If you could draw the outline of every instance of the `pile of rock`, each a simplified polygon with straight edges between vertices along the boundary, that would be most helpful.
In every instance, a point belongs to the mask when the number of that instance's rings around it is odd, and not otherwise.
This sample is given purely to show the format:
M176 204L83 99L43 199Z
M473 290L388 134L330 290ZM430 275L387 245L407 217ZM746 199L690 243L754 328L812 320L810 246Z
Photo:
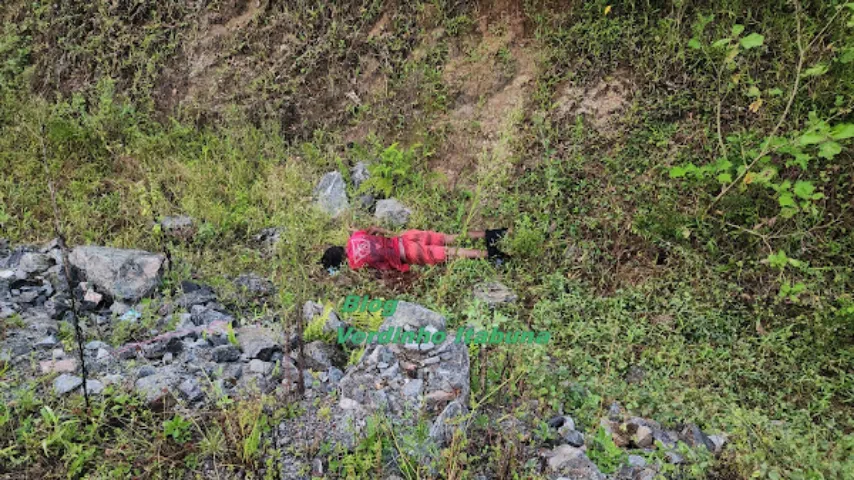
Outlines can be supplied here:
M347 186L341 173L336 170L325 174L320 180L314 190L315 203L318 208L334 218L350 208L350 204L347 194ZM364 210L368 210L376 204L374 215L376 222L398 228L405 226L408 222L412 211L396 199L392 198L377 200L372 193L361 193L356 204ZM351 170L350 175L354 188L357 189L371 177L365 162L358 162Z
M422 413L432 417L430 435L440 445L446 443L452 435L451 419L465 413L470 389L470 367L467 345L448 341L440 345L429 343L391 344L377 344L369 345L358 363L347 371L339 386L340 407L354 419L364 419L375 413L381 413L399 421L411 420L416 422ZM405 331L417 331L423 327L429 332L444 331L446 327L445 317L416 304L400 301L394 314L386 319L379 330L399 328Z
M600 425L611 438L618 447L630 450L625 463L611 478L618 480L651 480L658 477L662 469L661 463L649 463L642 454L649 454L660 448L664 449L664 457L669 464L678 465L685 463L685 459L679 452L679 443L683 443L690 448L704 448L714 455L720 455L725 442L725 436L719 435L708 436L696 425L690 424L674 429L665 429L657 421L628 415L615 403L610 409L608 418L601 419ZM558 416L548 422L549 426L556 430L559 445L543 453L549 478L555 479L566 478L590 480L604 480L606 477L588 457L584 436L575 429L575 423L570 416Z

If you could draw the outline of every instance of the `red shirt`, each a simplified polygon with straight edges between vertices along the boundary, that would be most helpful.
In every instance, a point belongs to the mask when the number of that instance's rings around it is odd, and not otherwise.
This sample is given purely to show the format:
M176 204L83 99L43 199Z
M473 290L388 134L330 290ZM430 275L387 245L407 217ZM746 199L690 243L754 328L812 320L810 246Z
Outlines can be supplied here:
M394 269L404 272L409 271L409 266L401 261L400 248L398 237L389 238L375 235L368 235L363 229L352 234L346 245L346 251L350 268L355 269L361 268L367 265L380 270L387 270Z

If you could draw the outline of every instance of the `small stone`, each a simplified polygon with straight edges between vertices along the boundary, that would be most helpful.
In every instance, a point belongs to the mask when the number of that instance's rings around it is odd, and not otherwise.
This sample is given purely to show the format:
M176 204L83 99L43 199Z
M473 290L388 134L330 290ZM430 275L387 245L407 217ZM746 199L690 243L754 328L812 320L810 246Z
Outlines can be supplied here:
M645 467L647 462L645 458L641 456L637 455L628 455L628 465L632 467L641 468Z
M198 381L194 378L187 378L179 385L178 389L188 401L193 402L201 399L205 396L199 385Z
M52 266L52 260L49 255L31 252L22 254L18 266L19 269L28 275L31 274L44 272Z
M264 375L268 375L272 371L273 367L272 363L266 362L258 359L254 359L249 362L249 368L250 372L256 373Z
M47 349L51 349L60 343L58 341L54 335L48 335L40 340L34 345L36 348Z
M96 359L98 361L103 361L108 359L111 357L110 353L107 349L103 348L99 348L97 352Z
M684 463L684 457L672 450L668 450L665 454L666 459L668 463L676 465Z
M640 448L648 448L652 446L654 442L653 433L652 429L643 425L639 425L632 439L635 445Z
M727 439L725 435L710 435L709 438L714 445L714 449L713 453L716 455L720 454L722 451Z
M473 290L474 297L492 307L502 304L514 303L519 297L507 287L499 282L487 282L475 286Z
M117 374L108 374L101 377L101 381L106 385L119 384L124 380L124 376Z
M241 349L246 353L249 358L257 358L265 361L269 361L274 353L283 350L277 341L277 335L271 330L266 328L244 327L239 329L235 332Z
M380 200L376 203L375 214L375 218L380 221L385 222L394 227L402 227L407 223L412 212L396 199L392 198L388 199Z
M343 378L344 374L341 370L335 367L330 367L328 371L328 375L329 381L333 386L335 385Z
M172 363L173 361L173 353L169 352L168 352L163 355L162 362L167 365Z
M42 374L59 373L73 373L77 367L77 361L73 358L66 358L68 359L53 361L55 360L49 360L40 362L40 370Z
M66 374L62 374L54 380L53 385L54 391L59 395L64 395L80 387L83 383L82 378L72 375Z
M54 350L53 348L51 355L53 360L59 360L64 359L66 355L63 349L61 348L55 348Z
M100 341L94 340L96 341L91 341L85 344L84 349L92 351L102 349L109 349L110 347L106 342Z
M467 411L466 407L459 401L455 400L448 404L434 421L430 428L429 435L439 446L446 446L453 438L454 432L460 428L460 422L458 422L460 416L464 415Z
M195 222L193 218L185 215L181 215L179 216L169 216L163 217L159 223L162 232L166 235L175 239L186 240L190 239L195 233Z
M370 173L367 164L361 161L355 164L351 169L350 174L350 178L355 188L358 189L362 183L370 178Z
M222 345L214 348L211 352L211 357L213 361L219 363L230 362L234 362L238 360L240 356L240 350L233 345Z
M103 383L97 380L87 379L86 383L86 387L87 393L96 395L100 395L103 391L105 387Z
M142 378L153 375L157 372L156 370L153 366L147 365L145 365L140 367L137 371L137 379Z
M110 307L110 311L114 316L118 317L122 316L133 308L129 305L120 301L115 301Z
M613 421L618 421L622 419L623 415L623 410L619 403L615 401L610 406L608 412L608 418Z
M584 445L584 436L582 433L575 430L567 431L563 436L564 441L569 445L576 447L580 447Z
M417 379L412 379L404 385L400 392L406 397L413 398L417 397L422 394L423 386L423 380Z
M87 303L91 304L92 306L96 306L100 304L103 299L103 295L100 294L94 290L90 289L85 294L83 300Z
M314 195L316 199L316 205L322 210L332 217L336 217L349 208L349 202L347 198L346 185L340 172L334 171L324 175L314 190Z

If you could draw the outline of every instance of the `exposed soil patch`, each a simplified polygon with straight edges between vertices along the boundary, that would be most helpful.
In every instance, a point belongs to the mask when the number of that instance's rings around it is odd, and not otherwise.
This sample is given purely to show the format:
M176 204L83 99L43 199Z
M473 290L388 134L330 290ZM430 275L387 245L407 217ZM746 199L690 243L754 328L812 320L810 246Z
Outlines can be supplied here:
M573 118L578 115L583 115L597 130L601 130L617 119L630 104L634 88L628 72L624 70L617 70L613 74L598 81L586 87L579 87L568 84L558 89L554 113L556 118L560 120Z
M476 34L451 50L451 57L444 71L444 81L455 99L452 109L440 123L447 133L447 142L434 158L431 167L445 175L451 185L455 185L462 174L475 170L482 161L499 165L505 163L512 155L509 139L512 135L512 126L521 115L531 92L532 80L535 76L536 66L532 52L528 49L525 38L524 16L517 6L479 12Z

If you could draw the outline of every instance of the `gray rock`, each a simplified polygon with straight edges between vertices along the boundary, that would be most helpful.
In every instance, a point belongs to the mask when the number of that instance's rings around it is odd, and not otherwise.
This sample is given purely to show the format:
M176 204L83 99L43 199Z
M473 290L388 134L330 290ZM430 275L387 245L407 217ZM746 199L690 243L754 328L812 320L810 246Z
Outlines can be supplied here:
M110 352L107 349L101 348L97 350L96 359L98 361L102 361L107 360L111 358Z
M164 364L171 364L173 361L173 353L171 352L166 352L163 356L162 360Z
M62 374L54 380L53 385L54 390L57 395L64 395L73 391L81 386L83 382L82 378L68 374Z
M87 393L95 395L100 395L103 391L105 387L101 381L91 379L87 379L86 383L86 387Z
M637 429L632 437L632 440L635 445L640 448L648 448L653 446L654 440L653 431L649 427L641 425Z
M328 371L328 378L330 383L334 386L338 384L344 375L343 371L335 367L330 367Z
M709 450L707 451L714 453L716 448L714 442L695 424L689 424L684 427L679 436L680 439L693 448L704 446Z
M412 212L396 199L392 198L388 199L380 200L376 203L375 213L374 215L377 220L387 223L395 227L401 227L406 225Z
M169 216L163 217L159 223L162 231L164 235L177 239L182 239L186 240L191 238L196 233L195 222L193 218L185 215L178 216Z
M423 388L424 384L423 380L419 379L412 379L405 384L401 390L401 392L404 397L415 398L421 395Z
M584 445L584 435L576 430L571 430L563 433L563 440L569 445L576 447L580 447Z
M249 368L250 372L259 374L264 375L268 375L272 371L273 367L273 363L263 361L258 359L254 359L249 362Z
M250 358L256 358L266 361L270 361L274 353L282 351L282 347L278 342L279 336L269 329L260 327L243 327L236 331L238 341L243 352Z
M268 251L273 251L282 239L282 234L284 233L284 229L279 227L268 227L262 229L252 238Z
M18 268L28 276L34 274L43 272L49 269L53 264L53 260L49 255L31 252L27 252L22 255L18 264Z
M518 299L517 295L504 285L498 282L487 282L474 286L473 293L474 297L492 307L502 304L510 303L514 302Z
M211 352L211 357L213 361L219 363L230 362L234 362L238 360L240 356L240 351L235 345L223 345L214 348Z
M205 396L197 380L191 377L192 378L186 378L178 387L178 389L186 400L193 402L200 400Z
M308 300L303 306L303 318L306 323L310 322L318 316L322 315L324 311L323 305ZM333 333L337 332L339 328L347 328L347 324L341 321L336 312L330 311L323 327L323 333Z
M339 172L335 171L324 175L314 190L314 195L316 199L316 205L322 210L332 217L336 217L349 208L349 202L347 198L346 186L342 176Z
M102 383L106 385L120 384L124 381L124 377L119 374L110 374L104 375L101 379Z
M146 376L137 380L135 384L135 390L150 406L159 406L171 403L172 396L171 391L180 381L180 377L169 371L161 371L152 375Z
M665 457L668 463L676 465L684 463L684 457L680 454L672 450L665 451Z
M235 287L240 291L253 297L262 297L272 295L276 293L275 287L271 281L256 274L252 273L239 275L234 281Z
M454 432L462 428L461 417L467 413L466 407L458 401L451 401L433 422L430 428L429 435L441 448L449 444L453 438Z
M60 344L54 335L48 335L35 343L34 347L47 350L47 349L51 349Z
M370 173L367 164L363 161L358 162L351 168L350 175L351 180L355 188L358 189L363 182L367 181L370 177Z
M726 435L710 435L709 440L714 444L714 448L713 453L718 456L722 451L724 446L726 443L727 439Z
M142 378L153 375L158 372L153 366L149 365L144 365L139 367L137 371L137 378Z
M548 470L572 480L605 480L605 476L591 460L586 455L583 450L569 445L561 445L556 447L545 455L548 457Z
M110 347L108 344L102 341L95 340L89 342L85 344L84 348L87 350L93 351L101 349L109 349Z
M129 250L95 246L81 246L73 249L69 257L70 263L84 274L87 280L93 283L109 294L115 299L135 302L151 294L159 283L165 261L165 256L138 250Z
M376 199L372 194L367 193L357 196L357 205L362 209L368 211L375 205Z
M622 406L618 402L614 401L609 407L608 412L608 418L613 421L618 421L622 419L624 412Z
M114 317L121 317L133 308L129 305L120 301L115 301L110 307L110 311Z
M325 371L334 366L342 365L345 360L343 353L339 349L332 345L319 341L315 341L307 344L303 348L306 364L310 369L321 371Z
M628 459L627 462L629 466L634 467L638 467L642 468L646 466L646 460L644 457L637 455L628 455Z
M194 305L191 309L191 318L194 324L198 326L204 325L208 325L215 322L222 322L231 323L234 319L232 316L218 311L213 308L199 305Z

